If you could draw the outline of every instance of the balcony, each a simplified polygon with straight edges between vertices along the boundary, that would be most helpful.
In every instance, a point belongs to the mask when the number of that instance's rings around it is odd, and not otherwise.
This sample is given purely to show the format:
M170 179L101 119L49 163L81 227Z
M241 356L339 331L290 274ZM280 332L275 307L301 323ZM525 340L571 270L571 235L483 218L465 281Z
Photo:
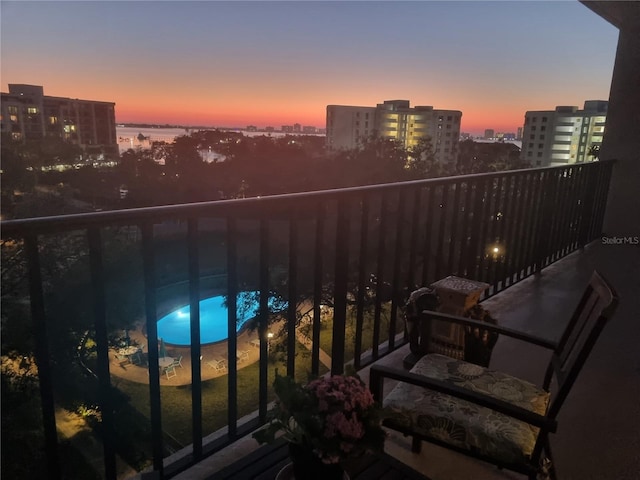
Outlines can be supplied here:
M196 478L197 468L213 473L229 450L239 452L245 436L264 422L275 367L301 379L306 374L341 373L349 362L366 376L366 367L377 361L394 362L407 350L401 311L408 292L452 273L490 283L486 303L505 324L554 338L594 265L607 274L629 303L598 357L593 360L594 372L576 391L576 408L567 410L569 437L558 437L569 453L576 438L588 442L602 433L571 437L584 428L584 401L606 393L602 401L614 405L619 399L608 395L622 380L609 381L604 392L598 389L619 364L627 375L633 336L629 334L637 278L638 250L599 245L613 162L603 161L582 165L456 177L281 196L4 222L2 228L3 245L17 269L24 268L25 283L18 277L10 312L23 316L34 336L27 338L37 365L46 471L50 478L84 478L81 468L95 469L105 478L129 478L141 470L152 472L159 478ZM157 320L167 313L183 305L190 305L189 344L179 386L161 372ZM200 344L200 299L223 294L227 304L227 340L216 345L230 360L224 375L213 379L206 363L209 346ZM114 363L115 334L140 325L146 364L127 367ZM84 413L94 409L87 398L70 398L68 390L76 380L94 392L98 412L81 428L65 434L65 421L73 407ZM236 333L238 313L245 307L237 295L245 291L258 292L253 317L252 343ZM527 366L522 353L501 340L494 359L497 365ZM630 410L611 407L595 424L610 420L612 438L622 430ZM388 441L392 454L414 462L400 437ZM124 381L120 368L144 373L141 382ZM623 442L607 466L630 458ZM275 314L268 298L276 296L284 300L284 309ZM235 354L250 347L252 362L244 362ZM429 468L445 468L450 460L431 462ZM450 478L461 478L457 459ZM27 364L31 361L26 349L20 353ZM78 460L78 451L94 461ZM597 463L598 452L587 458ZM63 309L72 300L79 305ZM634 441L631 432L622 441ZM276 342L267 334L277 331ZM72 349L67 341L78 338Z
M558 478L633 479L638 471L638 461L635 455L638 438L637 427L640 421L633 392L639 389L637 350L638 335L634 323L640 304L637 294L639 283L637 272L640 265L640 249L634 246L614 247L596 242L561 259L541 272L483 301L483 306L499 317L501 325L552 339L559 337L594 268L604 273L617 288L622 301L614 319L604 332L578 380L559 420L559 429L552 439ZM390 435L385 446L386 452L432 480L503 480L525 478L424 442L420 454L411 454L411 440L389 430ZM492 355L491 367L518 375L537 383L545 372L538 369L541 350L533 346L522 352L522 343L501 337ZM177 476L176 480L202 480L219 478L216 473L239 461L259 446L252 438L248 437ZM409 349L404 346L375 362L398 368ZM368 379L368 367L359 372L363 379ZM598 416L593 416L594 404L598 406Z

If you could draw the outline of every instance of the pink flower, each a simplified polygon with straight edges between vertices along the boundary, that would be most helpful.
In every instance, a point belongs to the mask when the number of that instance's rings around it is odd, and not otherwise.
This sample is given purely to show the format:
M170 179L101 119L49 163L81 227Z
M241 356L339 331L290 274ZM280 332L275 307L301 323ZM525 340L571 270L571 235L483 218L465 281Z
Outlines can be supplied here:
M313 448L316 455L326 463L336 463L346 458L366 452L376 452L381 450L384 434L378 421L379 409L375 405L373 396L364 383L357 376L337 376L325 377L314 380L304 386L284 377L276 385L276 394L280 396L279 387L283 394L280 398L306 398L302 403L288 401L286 405L281 405L281 414L272 421L293 439L301 439Z
M355 439L359 439L364 435L364 431L362 423L358 419L356 415L354 414L347 418L343 412L337 412L327 416L325 431L325 436L330 439L338 434L344 437Z

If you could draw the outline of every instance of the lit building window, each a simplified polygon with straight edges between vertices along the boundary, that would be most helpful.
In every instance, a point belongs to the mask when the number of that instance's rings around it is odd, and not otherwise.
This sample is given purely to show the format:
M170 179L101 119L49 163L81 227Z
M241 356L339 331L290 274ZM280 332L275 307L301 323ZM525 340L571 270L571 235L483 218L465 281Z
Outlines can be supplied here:
M35 107L28 107L27 109L27 113L30 114L36 114L38 113L38 109Z

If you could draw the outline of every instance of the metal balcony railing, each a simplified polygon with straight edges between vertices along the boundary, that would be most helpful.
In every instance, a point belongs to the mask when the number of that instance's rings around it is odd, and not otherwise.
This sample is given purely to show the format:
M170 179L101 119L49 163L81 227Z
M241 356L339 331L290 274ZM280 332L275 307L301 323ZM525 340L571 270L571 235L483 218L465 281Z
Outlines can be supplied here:
M153 469L166 479L258 427L265 419L269 397L269 356L267 335L273 316L268 303L269 295L279 294L289 303L284 314L284 364L288 374L295 375L297 356L296 330L300 323L299 305L308 305L308 343L311 373L322 374L321 335L330 336L331 374L341 373L349 362L359 369L406 343L401 312L409 291L451 274L488 282L491 296L600 236L613 163L604 161L572 166L512 171L268 197L8 221L2 223L3 246L22 259L2 268L24 268L40 390L44 437L50 478L74 477L60 455L55 413L62 365L51 337L58 321L50 314L48 304L59 292L58 278L79 262L86 262L91 310L87 315L97 351L95 372L102 419L95 434L104 444L104 477L117 478L116 458L119 438L114 416L114 385L109 365L110 302L118 301L105 293L116 282L110 269L123 248L134 249L136 261L118 271L119 278L139 276L148 344L150 454ZM239 392L237 362L229 361L226 392L215 393L226 397L227 428L213 441L205 442L202 401L206 388L201 380L200 299L213 288L226 295L228 310L228 359L236 358L237 294L248 289L260 292L255 324L259 335L257 416L245 422L237 408ZM165 299L173 294L190 305L191 365L191 450L177 462L167 462L167 433L163 427L162 388L160 383L157 322L162 305L159 291ZM322 305L329 305L333 313L330 332L321 332Z

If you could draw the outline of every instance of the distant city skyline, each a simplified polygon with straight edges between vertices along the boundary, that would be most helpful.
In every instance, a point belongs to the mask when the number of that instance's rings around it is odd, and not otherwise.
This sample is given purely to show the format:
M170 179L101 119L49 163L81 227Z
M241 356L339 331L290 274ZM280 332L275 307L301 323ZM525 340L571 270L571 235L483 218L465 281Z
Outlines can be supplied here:
M115 102L117 123L144 123L230 127L300 125L325 128L326 105L372 105L384 99L407 99L413 104L463 111L461 131L481 136L487 128L500 132L516 132L528 110L552 109L557 105L582 105L585 100L608 100L618 30L576 0L549 2L311 2L125 2L17 2L4 0L0 3L2 92L8 91L8 83L43 85L46 95Z

